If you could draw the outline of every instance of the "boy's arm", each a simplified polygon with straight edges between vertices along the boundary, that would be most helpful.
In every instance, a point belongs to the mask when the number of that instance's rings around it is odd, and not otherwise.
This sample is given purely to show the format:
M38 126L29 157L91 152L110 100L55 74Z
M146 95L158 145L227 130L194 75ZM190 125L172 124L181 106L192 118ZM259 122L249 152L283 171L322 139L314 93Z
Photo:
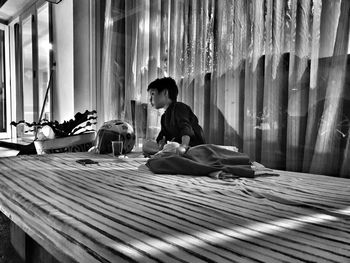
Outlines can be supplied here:
M181 145L179 146L182 146L186 148L190 147L189 146L190 140L190 136L186 135L183 135L181 138Z
M177 126L179 128L181 137L182 138L187 135L189 137L187 145L189 145L190 138L194 136L194 131L192 127L191 120L191 115L193 114L191 110L188 105L182 104L178 104L174 110L176 111L174 113Z

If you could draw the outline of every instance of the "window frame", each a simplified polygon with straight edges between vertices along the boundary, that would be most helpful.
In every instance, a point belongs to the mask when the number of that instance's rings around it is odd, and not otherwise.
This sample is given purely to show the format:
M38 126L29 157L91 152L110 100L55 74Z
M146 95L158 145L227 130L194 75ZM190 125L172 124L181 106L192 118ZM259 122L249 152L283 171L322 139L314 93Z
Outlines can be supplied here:
M6 132L0 132L0 139L10 138L11 137L11 133L10 120L12 119L11 113L12 115L11 108L11 96L10 75L10 60L9 43L10 45L9 38L9 28L7 25L0 23L0 29L5 31L4 32L4 44L5 54L4 52L5 58L5 74L6 100L6 118L7 122L6 127Z

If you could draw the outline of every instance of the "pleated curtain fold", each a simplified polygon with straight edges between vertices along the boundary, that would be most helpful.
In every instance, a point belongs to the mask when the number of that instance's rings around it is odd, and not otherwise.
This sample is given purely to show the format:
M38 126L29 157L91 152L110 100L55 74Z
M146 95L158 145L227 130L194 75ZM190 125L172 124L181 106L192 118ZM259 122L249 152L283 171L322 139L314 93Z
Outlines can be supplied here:
M350 75L349 34L350 1L345 0L112 0L106 0L104 35L102 52L100 120L123 119L134 125L137 136L147 139L155 138L159 131L161 112L152 109L148 102L147 86L152 80L165 76L173 76L179 87L179 99L190 106L198 117L209 143L237 146L241 152L248 154L250 158L271 168L350 177Z

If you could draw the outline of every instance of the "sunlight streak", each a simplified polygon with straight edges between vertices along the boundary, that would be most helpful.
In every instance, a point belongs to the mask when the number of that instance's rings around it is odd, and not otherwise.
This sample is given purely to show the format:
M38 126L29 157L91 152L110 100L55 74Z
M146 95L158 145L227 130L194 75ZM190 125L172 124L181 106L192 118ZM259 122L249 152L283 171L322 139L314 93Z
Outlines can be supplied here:
M222 228L215 230L208 230L201 232L197 232L190 234L183 234L175 236L164 236L159 239L154 238L141 241L139 240L128 243L137 250L143 250L152 255L163 253L160 251L172 252L180 247L187 249L192 249L195 247L204 247L213 244L219 244L227 242L232 242L252 239L256 237L279 232L284 232L299 229L308 224L321 224L327 222L336 221L340 219L333 214L341 214L350 215L350 207L341 210L331 211L332 215L326 214L316 214L309 216L304 216L278 220L267 223L256 223L242 227ZM116 244L112 247L119 251L124 251L126 247L121 244ZM128 248L128 254L132 253L133 249ZM139 256L133 253L134 258Z

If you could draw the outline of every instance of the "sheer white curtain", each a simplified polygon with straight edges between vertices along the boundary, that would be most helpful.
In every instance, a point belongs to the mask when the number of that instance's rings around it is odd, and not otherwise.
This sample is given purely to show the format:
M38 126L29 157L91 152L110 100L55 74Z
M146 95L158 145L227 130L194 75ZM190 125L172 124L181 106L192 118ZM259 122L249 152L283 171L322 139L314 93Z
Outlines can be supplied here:
M203 127L208 142L236 146L255 160L273 168L345 176L349 176L349 120L350 116L349 103L349 9L350 1L345 0L117 0L106 0L102 77L102 111L100 115L104 120L118 118L132 122L139 136L150 138L155 137L159 129L160 112L155 111L148 106L147 85L157 77L170 76L176 80L180 90L179 99L192 107Z

